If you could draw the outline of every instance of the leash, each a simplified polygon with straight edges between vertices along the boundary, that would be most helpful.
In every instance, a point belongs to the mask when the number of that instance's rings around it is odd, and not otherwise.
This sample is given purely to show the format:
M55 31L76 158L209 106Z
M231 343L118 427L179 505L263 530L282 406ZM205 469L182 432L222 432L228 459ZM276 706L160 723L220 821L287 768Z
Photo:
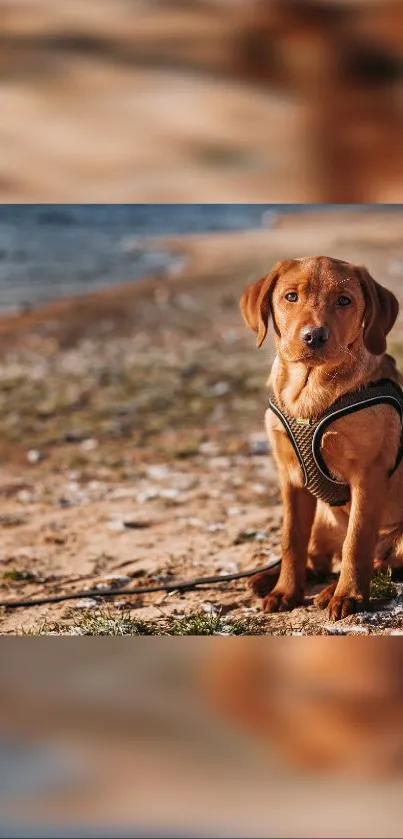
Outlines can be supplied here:
M101 599L124 595L134 596L162 591L170 592L177 591L189 591L199 586L205 586L209 587L213 585L251 577L259 573L271 570L281 565L281 559L274 559L267 566L247 571L223 575L202 577L187 581L180 581L156 585L142 586L135 588L117 588L112 591L102 592L90 589L83 591L38 598L0 601L0 606L7 609L26 608L54 603L85 598L96 598Z

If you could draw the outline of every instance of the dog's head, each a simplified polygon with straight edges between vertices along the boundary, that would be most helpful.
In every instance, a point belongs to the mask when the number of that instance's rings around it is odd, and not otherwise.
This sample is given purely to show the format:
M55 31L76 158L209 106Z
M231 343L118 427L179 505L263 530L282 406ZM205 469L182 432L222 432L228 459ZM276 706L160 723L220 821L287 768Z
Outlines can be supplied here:
M288 260L277 263L271 273L248 287L241 298L241 311L247 323L257 334L257 347L261 346L266 336L270 315L273 320L279 355L289 362L302 362L310 366L329 363L336 364L345 361L351 347L361 341L372 355L382 355L386 349L386 338L397 318L399 307L396 297L373 279L366 269L335 259L323 256Z

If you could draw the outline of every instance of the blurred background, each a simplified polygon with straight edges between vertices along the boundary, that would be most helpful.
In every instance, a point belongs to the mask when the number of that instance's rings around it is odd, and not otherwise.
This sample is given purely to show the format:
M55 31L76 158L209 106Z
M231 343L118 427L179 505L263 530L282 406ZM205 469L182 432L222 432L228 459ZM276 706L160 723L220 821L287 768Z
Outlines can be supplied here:
M72 0L55 3L50 0L0 0L1 32L0 84L1 131L0 197L2 201L117 201L211 201L342 202L397 202L402 196L402 44L403 0L149 0Z

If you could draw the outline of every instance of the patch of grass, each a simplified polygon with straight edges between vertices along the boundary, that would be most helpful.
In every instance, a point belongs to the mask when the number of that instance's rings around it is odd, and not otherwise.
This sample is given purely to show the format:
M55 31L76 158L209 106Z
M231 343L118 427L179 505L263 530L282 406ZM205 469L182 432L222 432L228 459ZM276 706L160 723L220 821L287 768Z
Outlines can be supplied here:
M206 636L215 635L222 631L222 621L219 614L211 613L212 614L200 612L184 618L174 620L168 629L167 634L175 636Z
M389 568L385 571L380 570L376 572L371 582L370 593L371 599L380 600L390 600L396 597L398 592L395 584L392 579L392 569Z
M22 525L26 522L26 519L22 516L18 514L14 514L10 513L11 514L4 514L0 515L0 527L6 528L10 527L14 527Z
M223 635L228 636L251 635L264 635L264 624L256 618L248 618L231 620L216 613L195 613L180 619L176 618L170 621L163 618L159 621L146 621L132 617L129 612L124 614L111 612L71 611L71 622L61 623L44 623L39 628L30 630L27 634L32 635L111 636L210 636Z
M3 580L10 581L23 581L28 582L37 581L37 575L29 571L23 570L11 570L3 573Z
M244 542L255 541L264 541L267 539L267 535L265 532L249 529L244 531L239 532L233 543L235 545L243 544Z

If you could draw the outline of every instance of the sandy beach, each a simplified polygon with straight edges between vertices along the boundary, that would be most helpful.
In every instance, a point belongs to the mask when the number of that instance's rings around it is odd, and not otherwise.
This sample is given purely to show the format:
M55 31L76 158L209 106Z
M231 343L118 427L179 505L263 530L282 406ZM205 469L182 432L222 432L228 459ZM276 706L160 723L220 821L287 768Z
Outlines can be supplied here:
M263 565L279 555L281 512L275 470L263 429L267 378L273 353L272 343L259 352L239 313L238 300L245 283L262 276L278 258L324 253L366 264L375 277L393 289L403 304L403 240L401 211L338 211L282 216L272 229L161 238L162 247L182 256L174 272L71 299L63 299L0 321L0 450L1 464L0 559L2 599L49 595L98 587L101 592L118 585L143 585L246 570ZM1 609L1 633L107 634L180 631L180 626L209 633L326 634L336 631L310 601L317 588L309 589L306 606L286 615L262 616L244 580L197 591L164 593L99 601L87 599L20 610ZM336 632L383 634L403 632L403 586L397 586L395 599L370 613L341 621ZM391 336L390 351L403 362L402 317Z

